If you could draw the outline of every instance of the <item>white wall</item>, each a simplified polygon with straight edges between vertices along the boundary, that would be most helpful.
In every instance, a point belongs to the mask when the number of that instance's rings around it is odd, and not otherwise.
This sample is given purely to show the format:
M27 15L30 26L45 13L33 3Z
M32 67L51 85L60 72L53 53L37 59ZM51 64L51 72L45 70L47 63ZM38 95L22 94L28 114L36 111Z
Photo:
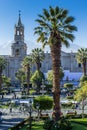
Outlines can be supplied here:
M68 70L64 70L64 76L63 80L66 80L67 76L69 80L73 80L73 79L78 81L82 75L82 73L80 72L71 72Z

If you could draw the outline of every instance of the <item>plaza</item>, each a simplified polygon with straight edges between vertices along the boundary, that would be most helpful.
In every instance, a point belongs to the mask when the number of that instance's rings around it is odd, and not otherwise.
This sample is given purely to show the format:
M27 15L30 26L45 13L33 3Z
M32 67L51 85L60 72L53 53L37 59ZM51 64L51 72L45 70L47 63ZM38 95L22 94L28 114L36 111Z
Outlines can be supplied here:
M38 0L39 3L34 0L31 1L17 0L14 1L10 0L4 2L1 0L0 7L0 19L1 17L0 24L1 25L0 48L2 53L0 53L0 130L79 130L83 130L87 129L87 48L83 46L87 40L86 34L87 28L86 30L85 18L86 6L87 2L78 2L78 0L74 3L73 1L69 1L65 0L65 3L61 1L57 1L52 2L51 0L45 2ZM79 43L80 45L78 49L75 45ZM70 51L68 51L68 46L71 46ZM70 45L74 42L74 48ZM6 51L8 51L8 45L10 49L6 55ZM64 45L67 49L63 50ZM13 40L7 40L8 38L9 38ZM74 5L78 3L78 6ZM17 10L19 10L17 14L16 13ZM40 43L37 46L36 43ZM84 9L82 6L83 3ZM13 30L14 25L14 32Z

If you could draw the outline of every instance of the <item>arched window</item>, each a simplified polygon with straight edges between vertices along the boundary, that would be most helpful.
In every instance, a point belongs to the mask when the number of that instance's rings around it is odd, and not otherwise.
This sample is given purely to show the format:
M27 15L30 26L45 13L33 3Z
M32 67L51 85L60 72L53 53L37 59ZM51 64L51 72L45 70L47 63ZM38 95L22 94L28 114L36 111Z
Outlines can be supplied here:
M22 31L20 33L22 36Z
M81 63L78 63L78 67L81 68Z
M19 35L19 31L17 31L17 35Z
M19 49L16 49L16 56L19 56Z

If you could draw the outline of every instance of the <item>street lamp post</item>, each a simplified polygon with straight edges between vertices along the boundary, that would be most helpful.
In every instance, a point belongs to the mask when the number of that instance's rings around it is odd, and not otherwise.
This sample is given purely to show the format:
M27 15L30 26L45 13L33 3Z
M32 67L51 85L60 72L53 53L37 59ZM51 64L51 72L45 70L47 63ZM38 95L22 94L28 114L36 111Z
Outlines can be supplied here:
M36 104L36 108L38 111L38 121L39 119L39 110L40 104L38 103Z
M30 98L29 104L29 108L30 120L29 119L30 126L30 130L31 130L32 124L32 120L31 116L32 112L32 102Z
M46 87L44 83L44 80L42 78L42 83L40 92L43 96L46 92L45 87Z

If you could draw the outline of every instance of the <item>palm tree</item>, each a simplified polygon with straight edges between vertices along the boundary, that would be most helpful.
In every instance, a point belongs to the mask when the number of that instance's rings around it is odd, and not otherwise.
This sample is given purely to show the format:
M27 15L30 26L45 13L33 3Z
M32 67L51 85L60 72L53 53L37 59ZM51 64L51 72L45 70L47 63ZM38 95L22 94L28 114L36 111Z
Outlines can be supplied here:
M77 61L77 62L82 64L83 68L83 74L85 77L86 73L86 66L87 54L87 48L80 48L82 49L78 49L78 51L76 55Z
M19 80L19 81L21 85L22 86L26 78L25 72L23 68L21 69L19 69L16 74L16 79Z
M6 60L2 57L0 55L0 88L1 90L2 80L2 73L5 68L6 64Z
M27 81L27 85L28 93L29 93L30 86L29 88L30 82L30 69L32 65L32 58L30 54L28 57L27 55L24 59L23 58L22 65L26 72Z
M35 34L37 34L39 35L37 41L38 42L42 42L42 46L49 45L51 52L52 59L53 75L53 90L54 106L55 120L59 120L60 116L60 81L59 72L61 63L60 59L61 55L61 47L63 43L67 48L69 45L69 41L73 41L75 37L74 36L72 33L73 31L77 31L77 27L71 24L74 20L74 17L70 16L68 16L68 10L57 7L54 8L50 7L49 6L49 10L43 9L43 15L38 15L39 18L35 21L39 24L38 25L35 29Z
M44 52L41 48L36 48L32 50L32 58L34 63L36 63L37 69L39 72L41 65L41 61L43 61L44 57L45 57Z

